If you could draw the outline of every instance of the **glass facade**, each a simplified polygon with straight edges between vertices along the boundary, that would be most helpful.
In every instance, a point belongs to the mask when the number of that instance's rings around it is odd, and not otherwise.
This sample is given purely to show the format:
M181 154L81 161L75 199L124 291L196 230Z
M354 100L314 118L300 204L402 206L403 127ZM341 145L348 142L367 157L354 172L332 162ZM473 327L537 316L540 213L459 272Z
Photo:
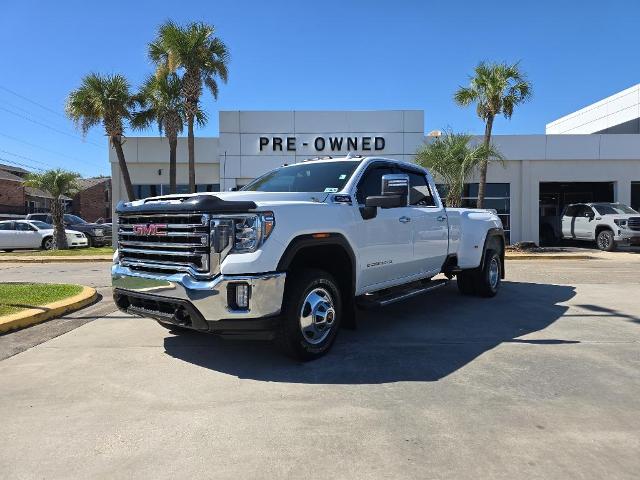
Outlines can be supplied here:
M640 211L640 181L633 181L635 182L631 182L631 208L635 209L636 211Z

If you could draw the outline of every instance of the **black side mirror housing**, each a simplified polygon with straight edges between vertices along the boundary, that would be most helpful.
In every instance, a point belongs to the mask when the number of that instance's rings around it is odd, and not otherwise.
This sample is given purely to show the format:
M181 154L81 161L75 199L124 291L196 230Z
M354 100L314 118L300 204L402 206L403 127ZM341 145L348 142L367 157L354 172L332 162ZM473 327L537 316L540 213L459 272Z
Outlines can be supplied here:
M388 174L382 176L381 183L381 196L370 196L365 199L365 207L394 208L403 207L408 205L409 195L409 177L405 174Z
M406 200L400 195L382 195L380 196L370 196L366 198L365 203L365 207L379 207L385 209L402 207L407 205Z

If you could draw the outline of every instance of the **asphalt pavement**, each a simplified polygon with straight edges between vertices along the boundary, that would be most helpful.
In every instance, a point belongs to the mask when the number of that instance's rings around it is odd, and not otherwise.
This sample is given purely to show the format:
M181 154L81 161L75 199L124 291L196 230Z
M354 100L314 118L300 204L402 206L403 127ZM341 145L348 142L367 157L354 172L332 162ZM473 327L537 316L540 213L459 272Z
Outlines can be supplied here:
M361 315L357 331L342 331L332 352L316 362L300 364L283 357L268 344L226 341L197 333L173 335L152 321L113 312L26 350L0 361L0 439L0 470L3 478L374 478L528 478L637 478L640 461L640 255L629 260L514 261L507 264L507 280L496 299L460 297L454 284L422 297ZM0 266L0 275L73 282L83 277L101 289L108 284L108 266L64 266L64 275L50 264L22 266L10 271Z

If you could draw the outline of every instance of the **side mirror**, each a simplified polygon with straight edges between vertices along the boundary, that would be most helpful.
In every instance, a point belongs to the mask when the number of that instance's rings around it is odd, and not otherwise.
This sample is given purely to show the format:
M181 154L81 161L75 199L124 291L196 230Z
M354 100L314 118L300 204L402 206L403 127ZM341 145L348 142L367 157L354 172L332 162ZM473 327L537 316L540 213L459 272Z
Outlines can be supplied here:
M584 216L590 220L592 220L594 217L594 213L592 212L585 212Z
M229 187L228 190L230 192L238 191L238 187Z
M409 192L409 177L405 174L388 174L382 176L381 185L381 196L370 196L365 199L365 207L395 208L408 206Z

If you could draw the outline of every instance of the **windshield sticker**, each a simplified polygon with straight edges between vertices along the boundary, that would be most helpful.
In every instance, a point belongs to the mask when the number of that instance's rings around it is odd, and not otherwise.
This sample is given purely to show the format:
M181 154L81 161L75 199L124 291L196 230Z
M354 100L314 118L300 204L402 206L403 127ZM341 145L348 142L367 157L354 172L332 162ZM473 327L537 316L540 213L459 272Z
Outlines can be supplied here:
M338 188L336 188L328 187L324 189L325 194L326 193L334 193L339 191Z
M346 178L346 174L342 174L339 176L339 180L344 180Z

